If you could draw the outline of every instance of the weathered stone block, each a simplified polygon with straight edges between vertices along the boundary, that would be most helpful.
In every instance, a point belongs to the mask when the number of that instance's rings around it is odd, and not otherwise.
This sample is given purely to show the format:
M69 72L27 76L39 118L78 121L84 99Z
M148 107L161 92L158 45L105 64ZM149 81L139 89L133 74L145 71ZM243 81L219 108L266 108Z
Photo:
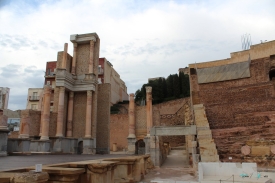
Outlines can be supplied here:
M251 155L254 156L263 156L268 155L269 157L270 153L270 147L268 146L252 146L251 149Z

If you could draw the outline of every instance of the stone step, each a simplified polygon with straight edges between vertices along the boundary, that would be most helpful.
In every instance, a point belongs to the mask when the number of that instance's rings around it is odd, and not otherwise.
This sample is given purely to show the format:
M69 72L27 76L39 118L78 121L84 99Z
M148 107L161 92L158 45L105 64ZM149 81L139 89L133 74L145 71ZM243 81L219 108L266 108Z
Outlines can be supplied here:
M201 155L201 162L219 162L219 156L217 155Z

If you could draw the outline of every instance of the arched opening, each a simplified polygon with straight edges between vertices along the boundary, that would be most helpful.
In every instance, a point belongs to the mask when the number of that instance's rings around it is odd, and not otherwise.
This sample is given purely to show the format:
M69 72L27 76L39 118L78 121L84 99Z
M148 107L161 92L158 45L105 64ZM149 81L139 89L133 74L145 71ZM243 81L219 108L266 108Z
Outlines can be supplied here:
M273 68L269 71L269 76L271 82L272 78L274 78L275 80L275 68Z
M83 152L83 141L79 141L78 144L77 150L77 154L82 154Z
M135 154L140 155L145 154L145 142L141 139L139 140L135 143Z

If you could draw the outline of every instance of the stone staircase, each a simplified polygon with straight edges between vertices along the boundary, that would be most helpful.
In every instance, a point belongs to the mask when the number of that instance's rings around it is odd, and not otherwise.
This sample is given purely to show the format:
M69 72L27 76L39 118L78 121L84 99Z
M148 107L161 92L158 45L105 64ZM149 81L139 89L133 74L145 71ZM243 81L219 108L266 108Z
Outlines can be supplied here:
M217 152L216 145L212 137L211 129L210 129L208 121L206 115L205 110L205 106L204 108L203 104L196 104L198 105L194 105L194 109L195 123L197 127L197 139L199 147L200 155L201 162L218 162L219 160L219 156Z

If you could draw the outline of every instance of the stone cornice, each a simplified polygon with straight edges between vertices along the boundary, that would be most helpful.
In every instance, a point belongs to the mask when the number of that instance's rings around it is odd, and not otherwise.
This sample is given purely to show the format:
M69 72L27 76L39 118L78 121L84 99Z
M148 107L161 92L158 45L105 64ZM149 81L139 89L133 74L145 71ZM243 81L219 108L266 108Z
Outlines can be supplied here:
M96 81L96 76L93 74L86 74L75 76L70 73L65 70L67 69L62 69L58 68L56 71L56 86L62 86L69 90L70 91L75 91L73 92L80 91L85 91L90 90L95 91L95 87L98 83L97 79Z
M89 43L91 41L97 42L95 41L99 38L97 34L95 33L88 33L86 34L75 34L70 36L70 40L72 43L83 44Z

